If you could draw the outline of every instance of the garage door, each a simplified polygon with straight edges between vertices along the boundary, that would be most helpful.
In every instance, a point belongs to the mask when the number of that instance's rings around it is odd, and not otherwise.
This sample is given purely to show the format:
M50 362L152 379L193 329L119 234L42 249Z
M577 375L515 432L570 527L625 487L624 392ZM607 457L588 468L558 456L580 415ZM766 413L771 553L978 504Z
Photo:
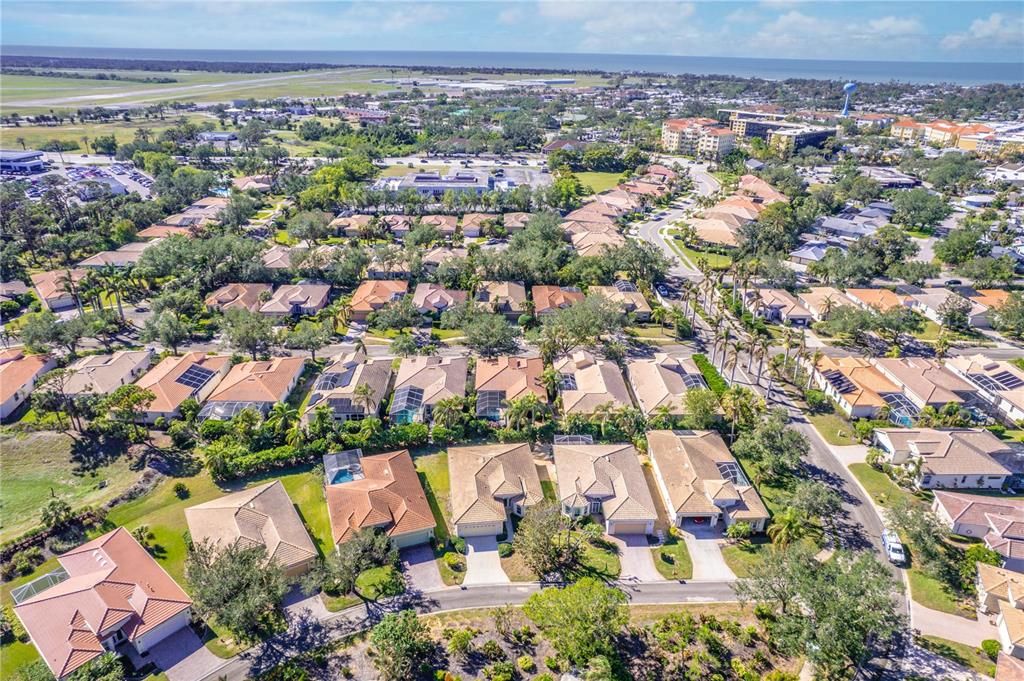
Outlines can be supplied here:
M423 530L403 535L393 537L394 543L398 548L402 548L428 542L433 534L433 530Z
M607 530L609 534L647 534L650 530L648 521L619 521L613 522L609 521Z
M459 523L456 527L456 534L461 537L489 536L495 536L503 531L504 524L500 522L488 522L484 523Z

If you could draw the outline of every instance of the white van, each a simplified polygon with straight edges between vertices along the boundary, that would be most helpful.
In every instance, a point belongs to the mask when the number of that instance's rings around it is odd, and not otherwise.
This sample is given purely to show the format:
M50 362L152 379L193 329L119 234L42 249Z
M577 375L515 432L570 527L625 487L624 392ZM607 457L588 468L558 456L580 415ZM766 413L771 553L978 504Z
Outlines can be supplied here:
M906 561L906 556L904 548L897 533L891 529L885 529L882 534L882 543L887 557L890 562L899 566L905 565Z

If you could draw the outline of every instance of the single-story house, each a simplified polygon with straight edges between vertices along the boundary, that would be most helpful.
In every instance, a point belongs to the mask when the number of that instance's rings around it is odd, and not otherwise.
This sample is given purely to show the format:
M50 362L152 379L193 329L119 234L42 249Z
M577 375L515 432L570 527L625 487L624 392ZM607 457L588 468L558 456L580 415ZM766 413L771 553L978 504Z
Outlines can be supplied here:
M1024 573L1017 572L1000 567L978 562L976 566L977 575L975 580L979 609L983 612L991 614L999 612L999 602L1005 602L1018 609L1024 608Z
M519 282L508 282L482 281L477 287L474 299L479 308L503 315L512 322L516 322L521 315L526 311L527 295L524 285Z
M784 289L754 289L746 292L744 299L745 307L755 315L769 322L789 323L795 326L808 326L812 319L812 315L794 296Z
M170 356L166 357L137 381L136 385L153 392L155 397L142 414L142 419L146 424L151 424L161 417L168 419L180 417L179 407L186 399L193 398L202 403L212 392L229 371L231 366L231 358L227 356L210 356L200 352L191 352L181 356Z
M329 284L300 283L283 285L278 288L267 301L260 306L259 311L262 315L279 318L314 315L326 306L331 288Z
M1003 567L1017 571L1024 570L1024 499L977 495L941 490L935 490L932 509L953 533L981 539L985 545L999 553L1003 560Z
M631 281L617 281L613 286L589 286L588 294L600 295L617 304L624 314L631 314L636 321L641 322L650 321L652 310L645 297Z
M1024 371L1011 362L990 359L982 354L970 356L957 356L946 359L945 366L977 388L977 395L992 408L996 415L1010 425L1015 425L1024 419Z
M79 267L74 269L56 270L32 274L31 279L37 296L50 311L58 311L71 308L76 306L77 285L86 275L88 271Z
M496 536L504 531L510 514L523 515L527 508L543 501L543 491L530 447L527 443L448 447L448 464L451 487L450 505L455 533L458 537Z
M462 216L461 225L463 236L469 238L475 238L480 237L485 229L493 224L497 223L499 216L495 214L479 213L467 213Z
M652 359L638 358L628 360L626 369L630 384L642 410L646 415L651 416L665 408L673 415L682 415L686 413L685 400L687 392L694 389L707 389L707 385L701 373L692 359L671 357L664 353L656 353Z
M276 357L268 361L252 361L235 364L210 394L197 417L200 422L209 419L228 420L247 407L265 415L269 413L274 404L285 401L300 379L305 365L304 357Z
M429 314L436 315L467 301L468 295L467 291L452 290L437 284L424 282L417 285L413 295L413 306L422 314Z
M547 392L540 379L544 369L543 360L539 357L500 356L491 358L479 358L476 363L475 388L477 395L477 416L492 421L502 421L507 403L529 394L535 394L542 403L547 403Z
M574 287L565 287L545 285L534 285L531 291L534 304L534 314L539 317L556 313L557 311L568 307L584 300L584 295L580 290Z
M455 356L417 356L403 358L396 375L393 395L389 410L389 416L392 423L402 424L420 421L428 424L432 419L432 406L442 399L465 396L468 371L468 358Z
M892 464L916 471L916 485L922 489L1001 489L1014 473L999 461L999 456L1013 456L1013 450L990 432L982 429L882 428L874 430L874 438L880 449L887 453Z
M581 350L560 358L553 363L553 367L560 377L558 391L562 399L562 413L592 414L602 405L610 405L615 408L633 405L626 383L618 366L613 362L595 357L592 353Z
M368 280L361 283L352 295L349 306L351 318L355 321L364 322L368 318L369 314L403 298L408 293L408 282L403 280Z
M797 297L801 304L810 314L814 321L826 321L837 308L844 306L852 306L856 304L842 292L833 287L825 286L811 288L809 291L798 293Z
M259 283L232 283L224 286L210 294L205 300L206 307L212 310L225 311L232 309L243 309L253 312L257 311L265 299L269 299L272 292L272 285Z
M64 393L68 395L76 395L88 393L99 395L109 394L121 386L133 383L149 368L154 354L152 350L127 351L123 350L111 354L89 355L80 358L68 366L71 376L64 386Z
M38 379L56 366L56 361L48 355L26 355L21 348L11 348L0 352L0 419L5 419L12 415L29 397Z
M319 376L311 392L303 418L308 420L315 409L322 404L326 404L335 420L341 422L349 420L362 420L368 416L377 414L384 403L392 372L390 358L368 358L364 352L354 351L341 356Z

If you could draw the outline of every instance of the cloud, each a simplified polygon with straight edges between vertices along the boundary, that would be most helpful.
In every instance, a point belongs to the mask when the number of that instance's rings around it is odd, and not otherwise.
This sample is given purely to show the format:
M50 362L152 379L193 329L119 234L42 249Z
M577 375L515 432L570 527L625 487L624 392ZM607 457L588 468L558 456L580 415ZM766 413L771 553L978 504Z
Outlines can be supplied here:
M513 7L501 11L498 16L499 23L510 25L517 24L524 18L524 14L521 8L517 7Z
M755 53L794 58L885 58L907 53L908 49L922 47L926 33L920 21L912 17L888 16L865 20L861 23L827 19L806 14L798 10L791 10L762 25L748 43Z
M761 19L761 15L757 12L750 9L740 8L732 12L725 17L725 21L729 23L755 23Z
M630 4L619 2L578 2L563 0L539 0L538 11L541 17L558 22L574 24L582 34L578 48L590 51L664 53L677 53L681 43L699 39L699 32L691 19L695 12L695 4L688 2L649 2Z
M942 49L954 51L967 47L1015 46L1024 50L1024 17L1009 17L999 13L993 13L989 17L975 19L965 32L947 34L940 42Z
M871 33L884 37L920 35L924 33L924 28L918 19L892 16L888 16L868 21L867 25Z

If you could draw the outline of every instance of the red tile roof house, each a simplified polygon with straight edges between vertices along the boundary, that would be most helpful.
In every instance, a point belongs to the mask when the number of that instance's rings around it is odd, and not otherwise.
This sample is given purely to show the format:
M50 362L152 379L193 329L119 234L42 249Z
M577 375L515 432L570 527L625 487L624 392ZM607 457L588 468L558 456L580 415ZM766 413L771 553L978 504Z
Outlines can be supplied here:
M140 656L190 623L192 601L182 589L124 528L119 528L58 557L64 579L41 590L14 591L15 611L43 659L57 679L63 679L94 658L123 646L131 646ZM49 574L42 579L54 579Z
M47 355L25 355L20 348L11 348L0 353L0 419L8 419L29 397L37 380L56 366L55 360Z
M1003 567L1017 571L1024 569L1024 499L977 495L937 490L934 494L932 509L953 533L982 539L985 545L999 553L1003 560Z

